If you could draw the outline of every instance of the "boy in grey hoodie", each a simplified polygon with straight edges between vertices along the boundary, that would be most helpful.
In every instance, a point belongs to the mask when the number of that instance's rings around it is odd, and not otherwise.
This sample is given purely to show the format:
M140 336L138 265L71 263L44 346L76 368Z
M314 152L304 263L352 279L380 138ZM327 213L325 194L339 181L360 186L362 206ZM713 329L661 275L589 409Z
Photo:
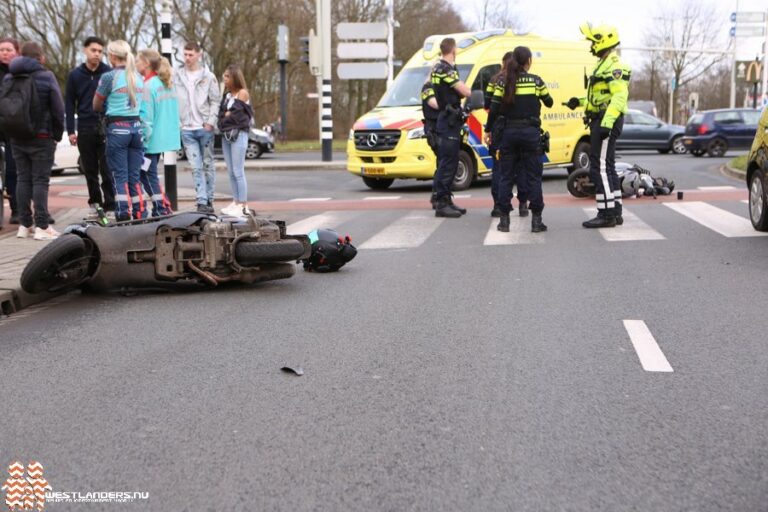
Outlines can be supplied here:
M201 49L197 43L187 42L184 48L185 65L174 74L173 82L178 98L182 141L185 153L192 167L196 195L197 211L205 213L214 213L213 205L215 182L215 171L213 159L214 128L216 124L221 94L216 76L200 65Z

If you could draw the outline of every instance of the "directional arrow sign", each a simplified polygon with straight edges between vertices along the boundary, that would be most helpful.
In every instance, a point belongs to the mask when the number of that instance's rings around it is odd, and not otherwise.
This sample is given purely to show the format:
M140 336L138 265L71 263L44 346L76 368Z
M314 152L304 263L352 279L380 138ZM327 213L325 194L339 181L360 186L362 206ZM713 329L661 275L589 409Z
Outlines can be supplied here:
M732 22L739 24L744 23L764 23L766 14L765 12L741 12L737 13L732 13L730 18Z
M339 63L337 69L337 74L340 79L348 80L349 79L382 79L387 78L388 74L387 62L366 62L356 63L346 62L344 63Z
M388 35L388 27L386 23L338 23L336 29L338 38L344 40L372 40L387 39Z
M386 59L388 55L388 47L386 43L382 42L380 43L339 43L337 49L337 56L341 59Z

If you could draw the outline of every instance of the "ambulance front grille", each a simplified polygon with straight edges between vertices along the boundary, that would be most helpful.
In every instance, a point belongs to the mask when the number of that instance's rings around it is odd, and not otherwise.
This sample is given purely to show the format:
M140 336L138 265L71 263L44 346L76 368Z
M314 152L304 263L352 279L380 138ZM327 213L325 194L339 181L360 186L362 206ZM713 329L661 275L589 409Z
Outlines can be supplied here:
M393 150L397 145L401 136L401 130L355 130L354 135L355 145L356 149L363 151L382 151Z

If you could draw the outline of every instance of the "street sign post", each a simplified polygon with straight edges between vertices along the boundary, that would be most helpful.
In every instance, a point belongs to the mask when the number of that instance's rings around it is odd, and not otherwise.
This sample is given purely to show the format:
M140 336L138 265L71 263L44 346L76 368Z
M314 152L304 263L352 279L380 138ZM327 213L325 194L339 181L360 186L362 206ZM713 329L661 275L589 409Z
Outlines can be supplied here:
M732 12L730 18L731 22L739 24L748 23L753 23L760 24L766 21L766 12Z
M337 73L340 78L345 80L354 79L385 79L388 75L388 68L386 62L344 62L337 65Z
M350 22L338 23L336 27L336 32L340 41L336 52L339 60L349 60L357 62L340 62L337 67L337 74L339 78L344 80L355 79L387 79L387 88L392 84L394 72L393 37L393 31L397 24L394 19L394 5L393 0L387 0L387 22L354 23Z
M730 28L730 33L731 37L749 38L750 37L761 37L765 35L765 27L757 26L742 25L738 25Z
M339 39L350 40L382 40L387 38L388 32L387 24L382 22L368 23L356 23L344 22L337 24L336 32Z
M385 59L388 55L388 47L386 43L339 43L337 47L337 56L341 59Z

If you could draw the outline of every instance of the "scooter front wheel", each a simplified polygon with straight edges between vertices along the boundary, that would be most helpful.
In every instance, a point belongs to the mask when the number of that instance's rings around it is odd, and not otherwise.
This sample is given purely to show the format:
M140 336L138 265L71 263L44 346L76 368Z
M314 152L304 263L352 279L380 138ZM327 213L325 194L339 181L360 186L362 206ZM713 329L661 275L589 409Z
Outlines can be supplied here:
M32 294L47 292L51 293L71 291L87 280L89 276L90 259L85 242L81 237L73 234L64 234L43 248L29 261L21 276L20 283L23 290Z
M586 198L595 195L595 187L590 178L590 174L588 170L582 169L580 170L576 170L569 174L567 181L567 188L570 194L578 198Z

